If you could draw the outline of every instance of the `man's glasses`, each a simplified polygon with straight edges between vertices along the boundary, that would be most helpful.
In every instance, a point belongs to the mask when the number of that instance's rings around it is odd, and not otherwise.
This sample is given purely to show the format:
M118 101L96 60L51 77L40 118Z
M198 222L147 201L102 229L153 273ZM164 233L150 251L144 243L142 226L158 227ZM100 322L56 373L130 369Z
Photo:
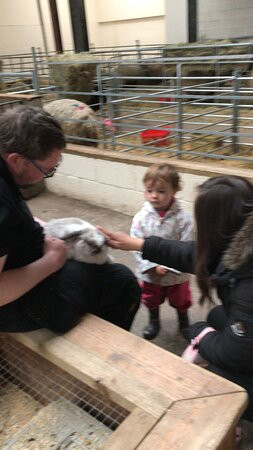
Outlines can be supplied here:
M43 178L49 178L53 176L57 170L59 166L62 161L62 156L59 161L53 168L48 171L46 171L36 162L34 160L28 159L29 162L43 174Z

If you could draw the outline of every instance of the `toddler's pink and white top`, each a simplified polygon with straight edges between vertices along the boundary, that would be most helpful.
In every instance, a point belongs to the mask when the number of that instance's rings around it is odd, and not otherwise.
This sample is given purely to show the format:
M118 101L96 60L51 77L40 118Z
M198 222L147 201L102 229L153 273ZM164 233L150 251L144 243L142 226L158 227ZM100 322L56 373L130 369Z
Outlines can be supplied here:
M131 236L139 238L145 238L153 235L168 239L183 241L193 240L193 221L192 217L187 211L183 210L178 200L174 199L173 203L163 217L156 211L150 203L146 201L141 209L134 217L132 223L130 232ZM133 252L137 263L136 270L136 275L138 279L151 283L165 286L169 286L183 283L189 279L189 275L184 273L180 274L175 274L171 272L162 277L158 277L152 272L147 272L152 268L159 265L148 260L143 260L141 252Z

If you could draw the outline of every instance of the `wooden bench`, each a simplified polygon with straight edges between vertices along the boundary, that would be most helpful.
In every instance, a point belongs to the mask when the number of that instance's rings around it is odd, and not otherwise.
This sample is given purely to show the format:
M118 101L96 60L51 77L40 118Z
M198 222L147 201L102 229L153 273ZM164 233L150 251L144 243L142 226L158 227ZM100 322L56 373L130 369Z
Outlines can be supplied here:
M127 410L129 414L108 439L104 450L155 450L200 450L207 449L232 450L234 446L234 429L247 404L247 395L242 388L197 366L187 363L177 356L111 324L88 313L79 325L63 336L57 336L47 330L42 330L26 333L11 334L6 337L19 343L36 353Z
M18 101L23 104L29 104L29 106L37 106L41 107L42 103L41 102L41 96L36 94L27 94L7 93L0 93L0 103L1 101L1 100L16 101L14 100Z

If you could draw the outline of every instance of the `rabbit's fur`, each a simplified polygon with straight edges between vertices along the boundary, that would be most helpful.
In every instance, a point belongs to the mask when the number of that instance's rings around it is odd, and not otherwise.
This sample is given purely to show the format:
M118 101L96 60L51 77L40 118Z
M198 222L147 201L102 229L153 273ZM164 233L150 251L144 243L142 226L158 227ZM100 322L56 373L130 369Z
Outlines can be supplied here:
M52 237L56 237L65 241L67 246L67 257L70 259L74 259L82 262L101 265L105 263L112 262L112 258L108 253L108 249L105 243L105 236L101 233L92 225L90 223L78 218L72 217L69 218L53 219L47 222L44 227L44 230L46 234Z

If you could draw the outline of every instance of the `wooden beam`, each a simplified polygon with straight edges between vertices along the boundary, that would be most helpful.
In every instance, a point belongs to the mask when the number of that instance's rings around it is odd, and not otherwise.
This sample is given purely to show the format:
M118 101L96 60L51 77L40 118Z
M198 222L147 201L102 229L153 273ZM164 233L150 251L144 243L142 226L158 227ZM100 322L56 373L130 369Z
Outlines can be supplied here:
M168 164L168 158L157 158L153 156L143 156L135 154L123 153L116 152L74 144L67 144L65 152L71 154L92 158L117 162L133 165L141 165L148 168L151 164L167 162ZM207 177L223 175L238 175L246 178L253 183L253 171L250 169L246 169L231 167L220 166L209 163L202 163L186 161L171 158L169 161L176 166L179 172L207 176Z
M148 450L152 449L167 450L200 450L204 449L213 450L233 450L235 447L235 427L244 409L243 406L246 400L246 393L241 392L224 395L177 402L165 415L151 431L138 448L138 450ZM237 406L241 404L241 408Z
M45 358L90 387L127 410L132 411L137 406L156 418L159 418L167 409L173 403L169 396L164 397L160 392L147 385L139 379L135 379L129 372L122 370L111 363L103 360L93 352L93 353L83 347L73 343L62 336L47 339L47 332L43 329L41 336L39 331L28 333L18 333L12 335L16 340Z
M106 442L102 450L135 450L140 443L152 429L158 421L158 420L143 410L139 408L135 408L132 412L113 433Z
M151 387L158 392L160 392L164 397L174 401L198 397L230 393L243 390L239 386L203 369L196 365L190 364L183 360L179 357L141 338L95 316L87 313L81 323L67 333L64 338L69 342L71 342L80 348L94 355L106 364L122 372L122 373L131 375L132 379L141 383L147 390Z

